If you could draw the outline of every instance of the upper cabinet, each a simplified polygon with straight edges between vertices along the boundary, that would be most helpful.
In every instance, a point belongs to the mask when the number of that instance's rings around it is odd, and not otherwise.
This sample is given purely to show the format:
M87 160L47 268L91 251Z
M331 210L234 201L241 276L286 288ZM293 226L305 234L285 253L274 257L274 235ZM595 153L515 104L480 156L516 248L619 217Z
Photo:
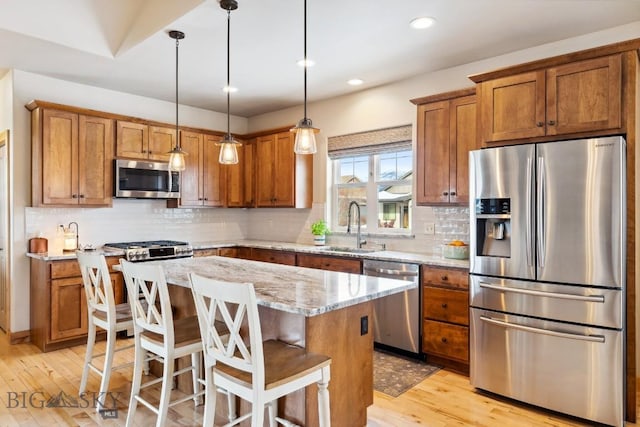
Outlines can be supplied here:
M479 107L478 125L481 141L487 143L560 135L578 134L588 132L616 131L622 128L621 111L622 89L622 53L617 53L612 55L555 65L544 68L480 81L474 76L470 77L479 83L477 87Z
M226 207L253 207L255 200L255 178L254 167L255 145L255 138L254 140L240 141L242 145L237 147L239 162L233 165L226 165L222 166L226 169L226 179L227 183L226 190Z
M159 161L168 161L169 157L169 153L175 145L176 137L176 132L174 128L150 125L143 123L121 120L117 120L117 148L116 153L117 157L141 159Z
M222 139L220 136L188 131L181 131L181 148L187 153L185 157L186 169L181 172L181 197L177 202L173 200L168 201L168 207L220 207L225 206L225 197L226 181L223 167L218 161L220 147L217 143Z
M255 154L256 196L256 207L281 207L310 208L312 201L312 179L313 155L299 155L294 153L294 135L288 131L258 136L256 142Z
M475 89L466 89L412 100L417 106L416 184L416 204L421 205L468 204L468 152L476 147L477 142L476 131L476 104Z
M57 105L34 101L27 106L32 112L32 206L112 206L112 164L114 145L114 120L60 109Z

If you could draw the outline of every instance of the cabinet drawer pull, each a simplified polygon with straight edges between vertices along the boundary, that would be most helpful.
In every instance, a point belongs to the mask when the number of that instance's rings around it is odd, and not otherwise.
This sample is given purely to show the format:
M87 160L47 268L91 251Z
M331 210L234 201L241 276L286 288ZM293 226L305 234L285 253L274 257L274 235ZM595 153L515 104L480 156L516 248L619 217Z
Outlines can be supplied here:
M441 278L442 281L448 281L448 276L446 275L442 275Z
M455 196L456 194L456 192L455 191L451 191L450 194L451 196Z
M543 127L544 123L542 122L537 122L536 125L538 127Z
M446 337L442 337L441 340L443 343L447 343L447 339Z
M557 123L553 120L551 120L547 123L552 126L556 124Z
M443 303L442 302L441 307L446 309L447 307L447 303Z

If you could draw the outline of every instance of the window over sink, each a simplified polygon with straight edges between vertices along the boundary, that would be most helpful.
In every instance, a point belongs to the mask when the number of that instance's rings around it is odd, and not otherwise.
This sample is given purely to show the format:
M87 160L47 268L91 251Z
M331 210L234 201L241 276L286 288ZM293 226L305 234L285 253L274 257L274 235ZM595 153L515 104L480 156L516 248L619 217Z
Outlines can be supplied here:
M329 156L331 160L332 174L331 228L335 231L346 231L347 227L349 204L355 200L360 206L362 229L369 233L388 234L409 234L411 227L411 214L413 203L413 153L411 143L411 126L405 126L398 128L394 128L329 138ZM354 217L351 224L355 224Z

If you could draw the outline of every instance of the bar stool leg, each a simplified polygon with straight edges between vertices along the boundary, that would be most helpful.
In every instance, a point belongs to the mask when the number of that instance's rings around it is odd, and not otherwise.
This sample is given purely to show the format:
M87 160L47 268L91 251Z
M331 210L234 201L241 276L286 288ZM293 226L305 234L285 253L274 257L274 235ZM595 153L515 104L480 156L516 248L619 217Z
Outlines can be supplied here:
M135 355L132 379L131 393L126 423L126 427L130 427L134 425L134 420L138 402L136 398L140 393L142 377L142 367L144 364L145 350L141 348L139 337L136 337L135 348Z
M83 370L81 381L79 389L79 394L81 394L85 391L89 372L90 368L88 367L92 360L95 341L96 329L95 325L90 320L88 330L87 342L86 351Z
M202 371L201 366L201 361L202 353L191 353L192 376L193 388L193 393L196 394L200 391L201 387L200 380L200 372ZM195 406L202 405L202 395L193 397Z
M329 398L328 385L330 378L330 370L329 366L325 366L327 367L322 368L322 379L318 383L318 403L319 425L321 427L330 427L330 403Z
M164 360L162 388L160 398L156 427L165 427L170 400L170 395L172 388L172 384L174 383L175 379L173 375L174 371L174 366L175 360L172 353L167 354Z
M98 410L103 409L106 399L106 394L108 390L112 368L115 350L116 340L116 336L115 325L112 326L107 332L107 340L104 364L98 399Z

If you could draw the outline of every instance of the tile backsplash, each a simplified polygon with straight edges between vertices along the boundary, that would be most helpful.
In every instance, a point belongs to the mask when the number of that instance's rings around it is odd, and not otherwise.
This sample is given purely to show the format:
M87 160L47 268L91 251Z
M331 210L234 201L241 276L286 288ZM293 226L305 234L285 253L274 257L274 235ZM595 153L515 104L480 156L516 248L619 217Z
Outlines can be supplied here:
M62 234L59 229L59 225L67 226L72 220L79 224L79 241L81 245L91 244L97 246L110 242L165 239L182 240L193 242L223 241L247 239L292 242L303 244L313 244L313 237L309 231L311 223L324 217L325 205L316 203L309 209L169 209L163 200L135 200L113 199L113 208L25 208L25 230L27 239L41 235L49 240L50 251L62 248ZM440 255L443 244L455 238L469 242L469 207L421 207L412 207L413 231L411 236L371 235L363 233L369 244L384 243L389 250L395 250ZM327 245L355 245L355 236L337 233L328 236ZM434 224L434 234L425 234L426 224Z

